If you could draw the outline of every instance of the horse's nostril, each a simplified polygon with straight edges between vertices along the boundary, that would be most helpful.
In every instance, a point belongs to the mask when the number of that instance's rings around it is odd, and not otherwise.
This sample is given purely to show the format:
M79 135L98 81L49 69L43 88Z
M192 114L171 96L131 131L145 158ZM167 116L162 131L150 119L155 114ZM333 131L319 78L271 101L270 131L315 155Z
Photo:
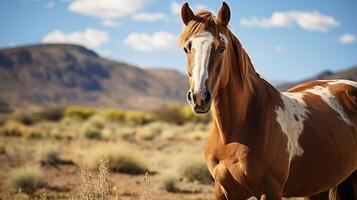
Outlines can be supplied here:
M205 103L207 103L211 101L211 93L208 91L206 91L205 96Z

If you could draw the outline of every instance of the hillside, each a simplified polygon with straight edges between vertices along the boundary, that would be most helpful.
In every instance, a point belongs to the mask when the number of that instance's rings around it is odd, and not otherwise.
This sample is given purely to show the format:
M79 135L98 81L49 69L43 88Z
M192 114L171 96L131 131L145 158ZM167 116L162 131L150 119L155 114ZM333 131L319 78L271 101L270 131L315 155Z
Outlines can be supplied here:
M307 81L312 80L319 80L338 79L344 79L357 81L357 66L355 66L345 70L334 72L328 70L321 73L317 75L307 79L297 82L288 83L282 84L276 87L281 91L286 91L294 86Z
M185 102L185 93L187 89L187 82L186 77L178 72L172 70L156 69L143 69L124 63L117 62L106 59L99 56L95 52L81 46L65 44L46 44L3 49L0 50L0 101L3 104L9 104L13 108L33 108L47 106L53 106L78 105L100 107L118 107L130 109L154 109L170 102L176 102L181 103Z

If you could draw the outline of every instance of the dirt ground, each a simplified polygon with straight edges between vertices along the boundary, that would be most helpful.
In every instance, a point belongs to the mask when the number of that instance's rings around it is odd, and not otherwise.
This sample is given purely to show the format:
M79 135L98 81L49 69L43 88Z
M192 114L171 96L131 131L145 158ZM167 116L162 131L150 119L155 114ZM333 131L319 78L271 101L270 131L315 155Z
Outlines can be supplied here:
M18 167L24 166L30 163L37 163L36 158L36 149L42 145L51 144L59 145L64 158L73 161L73 163L41 166L42 173L48 185L45 190L36 191L33 196L45 191L47 199L68 199L71 197L77 200L81 186L81 170L83 162L83 154L77 153L79 149L86 151L99 144L104 145L117 143L116 141L94 140L81 139L71 140L39 139L31 139L20 137L7 137L1 136L0 141L4 146L5 152L0 154L0 180L1 185L6 185L6 180L10 171ZM181 199L190 200L208 200L213 199L213 184L203 184L196 182L190 182L186 180L180 180L178 187L180 189L175 192L169 192L159 188L157 183L160 172L165 169L175 166L175 156L190 149L198 154L203 153L204 144L203 140L189 140L185 141L133 141L132 145L143 153L143 158L148 159L150 166L149 184L143 182L145 175L133 175L121 173L111 173L112 192L112 198L116 195L121 199L141 199L139 196L146 192L144 191L149 189L149 198L155 200L177 200Z

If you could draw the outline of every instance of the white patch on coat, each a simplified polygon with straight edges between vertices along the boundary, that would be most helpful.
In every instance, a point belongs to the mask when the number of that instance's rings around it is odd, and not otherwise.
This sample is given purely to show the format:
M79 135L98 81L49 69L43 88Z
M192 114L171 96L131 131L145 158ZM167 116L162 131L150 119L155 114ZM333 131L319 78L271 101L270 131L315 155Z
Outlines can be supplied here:
M349 125L351 125L352 124L350 120L344 111L344 110L341 104L337 98L331 93L328 87L316 86L310 89L304 90L304 92L310 93L315 95L321 97L322 100L337 113L342 120ZM337 82L331 82L327 83L330 85L334 84L338 84L337 83ZM338 82L338 83L343 83L342 82Z
M291 93L285 92L287 93L281 93L281 98L284 104L284 107L277 107L275 111L276 111L277 115L277 121L280 125L283 132L286 136L288 140L287 146L289 154L289 160L291 161L294 156L298 156L303 154L303 150L299 143L299 138L304 129L304 121L308 118L307 113L309 112L306 108L306 104L303 98L303 93Z
M191 39L190 40L190 41L192 45L191 49L195 51L194 60L194 64L192 73L194 84L194 91L196 92L200 91L205 90L205 83L208 78L208 67L212 45L214 39L213 35L209 32L205 31L196 36Z
M331 85L342 84L349 85L353 87L357 88L357 82L348 80L332 80L328 81L328 84Z

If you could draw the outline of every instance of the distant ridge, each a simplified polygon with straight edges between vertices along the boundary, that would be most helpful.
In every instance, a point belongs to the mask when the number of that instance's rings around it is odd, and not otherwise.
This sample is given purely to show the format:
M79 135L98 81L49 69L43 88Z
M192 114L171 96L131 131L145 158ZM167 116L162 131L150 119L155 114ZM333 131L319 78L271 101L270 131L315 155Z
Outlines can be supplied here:
M186 77L177 71L161 69L144 69L127 64L110 60L100 57L97 53L82 46L67 44L42 44L0 49L0 101L12 108L29 108L74 105L101 107L119 107L129 109L141 109L148 110L158 108L163 105L172 102L181 103L185 103L185 94L188 87Z

